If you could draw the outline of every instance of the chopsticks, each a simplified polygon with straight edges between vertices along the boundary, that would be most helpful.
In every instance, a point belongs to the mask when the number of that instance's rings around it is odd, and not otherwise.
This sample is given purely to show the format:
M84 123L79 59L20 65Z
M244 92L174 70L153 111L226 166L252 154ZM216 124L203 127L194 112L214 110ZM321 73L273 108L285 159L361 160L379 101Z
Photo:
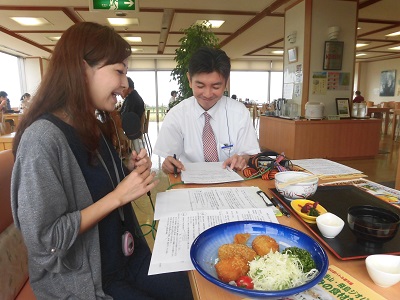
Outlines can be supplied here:
M293 179L283 183L276 183L276 186L280 188L283 188L289 185L291 185L307 181L324 176L325 175L319 174L321 175L313 175L305 177Z

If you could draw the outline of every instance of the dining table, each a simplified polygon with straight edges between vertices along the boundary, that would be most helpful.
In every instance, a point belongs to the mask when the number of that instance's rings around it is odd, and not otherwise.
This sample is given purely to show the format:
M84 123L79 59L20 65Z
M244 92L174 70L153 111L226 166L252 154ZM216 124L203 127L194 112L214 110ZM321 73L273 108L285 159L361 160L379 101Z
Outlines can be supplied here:
M17 127L23 114L21 113L7 113L3 114L3 119L6 120L13 120L14 122L14 132Z
M8 134L2 135L0 137L0 151L5 150L12 149L12 146L13 140L15 136L15 132L13 132Z
M373 115L371 114L380 113L385 114L384 121L385 121L384 130L384 132L385 136L388 132L389 123L390 115L390 111L391 109L387 107L367 107L367 116L371 117Z
M399 284L393 286L388 288L384 288L376 285L368 275L365 263L365 259L361 259L343 260L338 258L326 247L322 244L328 256L330 266L333 265L342 270L376 293L380 295L385 299L398 299L394 296L400 292ZM208 300L212 299L225 300L250 300L250 299L233 294L215 285L204 278L200 273L195 270L189 270L188 274L193 294L194 299L199 300ZM256 186L269 196L273 196L272 190L275 188L274 180L264 180L259 178L248 180L218 184L205 185L193 184L181 184L180 174L176 179L173 174L169 174L169 180L174 189L208 187L239 187ZM291 217L281 216L277 216L279 224L291 227L307 234L312 237L314 233L296 217L292 216L296 213L287 204L281 201L281 203L292 215ZM329 180L319 180L320 184L329 182Z

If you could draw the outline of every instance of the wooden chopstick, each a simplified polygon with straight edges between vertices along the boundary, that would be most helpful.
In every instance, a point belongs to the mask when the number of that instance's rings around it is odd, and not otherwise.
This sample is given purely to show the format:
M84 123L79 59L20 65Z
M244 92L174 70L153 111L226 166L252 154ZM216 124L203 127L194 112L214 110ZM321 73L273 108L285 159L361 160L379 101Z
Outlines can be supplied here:
M283 183L277 183L276 186L280 188L283 188L289 185L291 185L299 183L310 180L324 176L325 175L319 174L321 175L313 175L305 177L293 179Z

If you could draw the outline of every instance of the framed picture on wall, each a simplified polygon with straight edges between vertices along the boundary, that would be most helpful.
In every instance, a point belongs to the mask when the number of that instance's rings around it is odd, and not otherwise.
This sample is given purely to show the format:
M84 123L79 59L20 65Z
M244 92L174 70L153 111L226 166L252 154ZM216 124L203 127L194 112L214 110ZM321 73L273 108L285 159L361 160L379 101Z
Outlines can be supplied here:
M383 71L381 72L380 83L380 91L379 95L382 96L394 96L395 94L396 73L396 70L386 70L388 71Z
M350 104L349 98L336 98L337 116L338 114L340 118L350 118Z
M297 47L293 47L293 48L288 49L288 59L289 63L297 62L298 58L297 51Z
M344 42L342 41L326 41L325 43L324 54L323 66L323 70L342 70L343 52Z

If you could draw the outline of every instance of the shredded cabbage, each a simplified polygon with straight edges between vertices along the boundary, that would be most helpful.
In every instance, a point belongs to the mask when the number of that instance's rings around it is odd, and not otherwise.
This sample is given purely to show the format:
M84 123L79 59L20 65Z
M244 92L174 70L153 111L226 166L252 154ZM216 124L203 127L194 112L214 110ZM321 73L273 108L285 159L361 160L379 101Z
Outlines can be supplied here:
M287 254L283 254L277 251L274 254L272 251L263 257L258 256L249 263L250 269L248 274L252 279L254 283L254 289L259 290L284 290L302 285L312 280L319 273L317 269L311 269L308 273L303 273L303 268L300 260L296 257L291 256Z

